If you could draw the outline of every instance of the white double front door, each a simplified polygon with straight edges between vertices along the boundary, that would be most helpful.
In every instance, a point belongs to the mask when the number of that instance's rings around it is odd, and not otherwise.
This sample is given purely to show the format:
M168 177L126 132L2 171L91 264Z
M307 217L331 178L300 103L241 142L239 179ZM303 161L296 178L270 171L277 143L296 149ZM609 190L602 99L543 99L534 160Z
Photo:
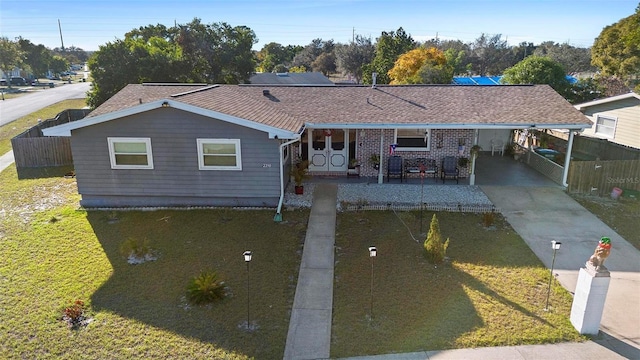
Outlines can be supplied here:
M349 136L349 132L341 129L309 129L307 132L308 139L309 171L346 171L348 167L349 156L348 152Z

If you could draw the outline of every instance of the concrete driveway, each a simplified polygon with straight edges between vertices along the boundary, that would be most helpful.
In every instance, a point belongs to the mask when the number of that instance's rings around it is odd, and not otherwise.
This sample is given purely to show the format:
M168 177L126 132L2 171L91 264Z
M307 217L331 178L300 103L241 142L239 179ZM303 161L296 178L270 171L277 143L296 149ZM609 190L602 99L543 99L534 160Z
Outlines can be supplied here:
M601 331L613 337L611 346L620 348L621 353L628 353L630 346L640 350L640 252L605 224L575 201L561 189L554 187L481 186L486 195L502 213L514 229L548 268L551 267L553 252L550 241L554 240L562 242L562 248L557 252L554 271L561 284L573 294L575 290L579 270L593 253L600 238L607 235L612 241L612 252L605 264L611 273L611 280L601 324Z

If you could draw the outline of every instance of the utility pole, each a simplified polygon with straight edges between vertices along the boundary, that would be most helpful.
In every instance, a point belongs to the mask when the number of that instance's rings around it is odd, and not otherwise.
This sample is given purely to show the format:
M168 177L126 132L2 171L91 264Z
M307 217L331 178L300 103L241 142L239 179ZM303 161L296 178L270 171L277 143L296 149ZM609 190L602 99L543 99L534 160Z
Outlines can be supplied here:
M63 39L61 28L60 20L58 19L59 30L61 41L62 50L63 52L65 51Z

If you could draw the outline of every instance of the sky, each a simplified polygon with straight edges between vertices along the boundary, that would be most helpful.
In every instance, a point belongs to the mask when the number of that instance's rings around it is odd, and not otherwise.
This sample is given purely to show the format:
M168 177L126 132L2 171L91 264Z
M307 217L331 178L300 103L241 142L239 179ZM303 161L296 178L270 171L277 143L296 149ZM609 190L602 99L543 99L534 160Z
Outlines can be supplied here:
M162 24L168 26L187 23L197 17L207 24L225 22L232 26L247 26L255 32L259 42L252 47L259 51L266 43L275 42L284 45L306 45L316 38L342 43L349 43L355 34L375 39L384 31L394 31L401 27L416 40L423 41L437 37L444 40L455 39L470 43L482 34L500 35L512 46L524 41L536 44L546 41L569 44L578 47L590 47L603 28L633 14L640 0L350 0L124 0L99 1L95 0L63 1L59 0L0 0L0 36L13 40L19 36L37 45L42 44L49 48L61 47L59 20L65 47L74 46L89 51L98 50L101 45L124 38L124 34L133 29L152 24Z

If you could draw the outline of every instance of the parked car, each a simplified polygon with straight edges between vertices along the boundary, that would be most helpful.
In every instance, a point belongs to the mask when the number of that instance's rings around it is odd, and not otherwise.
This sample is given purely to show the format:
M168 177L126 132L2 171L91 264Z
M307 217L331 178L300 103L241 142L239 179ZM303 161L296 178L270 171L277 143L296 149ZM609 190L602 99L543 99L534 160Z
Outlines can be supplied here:
M23 86L27 85L27 82L24 78L20 77L11 77L11 85ZM0 85L6 86L7 84L7 80L5 79L0 79Z

